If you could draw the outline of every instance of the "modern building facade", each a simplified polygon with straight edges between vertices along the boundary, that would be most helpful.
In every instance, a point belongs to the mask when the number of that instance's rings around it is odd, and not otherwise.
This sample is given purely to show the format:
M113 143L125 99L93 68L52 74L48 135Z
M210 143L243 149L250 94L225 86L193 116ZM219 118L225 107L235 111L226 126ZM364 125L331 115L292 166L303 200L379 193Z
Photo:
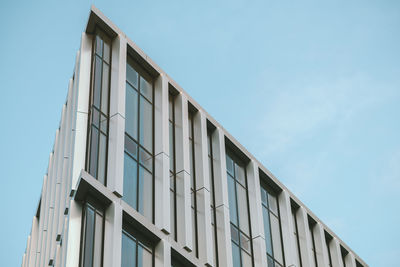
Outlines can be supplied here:
M53 150L50 154L48 170L45 176L38 206L22 262L23 267L63 266L70 267L125 267L148 266L161 267L196 266L223 267L227 266L322 267L355 267L368 266L276 178L241 145L170 77L96 8L92 6L86 29L82 36L80 49L76 57L76 64L69 86L67 98L62 110L61 123L57 131Z

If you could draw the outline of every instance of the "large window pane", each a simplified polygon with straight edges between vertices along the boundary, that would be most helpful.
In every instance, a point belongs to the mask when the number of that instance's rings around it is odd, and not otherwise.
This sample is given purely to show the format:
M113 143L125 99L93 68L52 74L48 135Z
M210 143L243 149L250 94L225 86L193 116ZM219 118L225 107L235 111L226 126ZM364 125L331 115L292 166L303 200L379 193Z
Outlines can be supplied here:
M152 105L146 100L142 97L140 97L140 144L144 146L148 151L152 151Z
M250 234L249 224L249 220L248 215L249 217L247 202L247 193L246 191L241 185L237 184L236 189L237 187L237 199L239 215L239 220L240 228L242 231L248 235Z
M95 51L97 55L98 54L101 58L102 54L103 46L103 42L100 36L98 34L96 37L96 47Z
M125 152L129 154L132 158L137 159L137 154L138 152L137 145L129 136L125 135Z
M139 244L138 249L138 267L151 267L152 265L152 255L150 251L142 246L143 245Z
M271 215L270 217L271 229L272 234L273 232L272 239L274 253L274 257L279 263L283 263L282 247L281 242L280 228L279 221L275 216Z
M271 195L273 194L268 194L268 198L269 208L275 215L278 215L278 207L277 200L276 196Z
M97 177L97 165L98 145L98 130L94 127L92 127L91 130L91 134L90 153L90 163L89 172L92 176Z
M243 267L252 266L252 260L250 255L244 251L242 250L241 254L242 258L242 265Z
M123 194L123 198L125 202L126 202L134 208L136 209L137 207L137 164L135 160L134 160L129 156L125 153L124 158L124 173Z
M87 208L86 211L86 225L84 245L84 262L83 267L87 267L85 266L91 267L93 264L92 260L93 256L93 246L94 232L95 212L91 208Z
M175 240L175 208L175 204L174 195L175 195L173 191L170 191L170 206L171 212L170 217L171 231L171 235Z
M105 184L106 169L106 165L107 157L106 159L107 139L105 134L100 133L99 155L98 164L99 164L98 169L98 173L97 177L100 183Z
M139 207L138 211L150 220L152 220L152 208L153 204L152 193L153 182L152 175L147 170L140 166L139 169L139 189L138 187L139 195Z
M93 105L100 109L101 90L102 74L102 59L96 56L95 59L95 66L94 73L95 71L94 82L93 101Z
M153 164L152 156L143 149L141 147L139 150L139 160L141 164L151 172L152 172Z
M232 256L233 266L236 267L241 267L240 253L240 249L239 248L235 243L231 242L232 246Z
M121 267L132 267L136 266L136 242L128 236L127 235L127 234L123 232L122 237L122 242Z
M126 75L127 80L134 88L138 89L138 73L133 68L130 64L127 64ZM128 61L129 63L129 60Z
M230 219L230 220L233 224L238 225L237 218L236 196L235 183L233 179L228 174L228 179L229 201Z
M235 165L235 177L239 183L240 183L244 186L246 186L245 179L245 173L244 168L236 164Z
M108 112L108 101L109 83L109 67L107 63L103 63L103 73L102 78L101 103L101 108L102 112L107 114Z
M138 124L138 118L137 120L138 112L138 93L128 84L127 83L126 90L126 102L125 123L125 130L130 136L136 140L137 140L137 136L138 132L137 130Z
M227 155L226 158L226 166L228 173L232 175L233 177L234 175L234 164L232 159Z
M103 235L104 215L103 210L99 210L95 208L88 203L85 203L83 207L83 216L81 250L80 263L80 267L102 267L103 242Z
M272 241L270 227L269 213L267 209L264 206L263 208L263 212L264 230L265 240L266 246L266 250L268 254L272 256L273 255L272 248Z
M102 250L103 244L102 240L103 232L103 216L98 213L96 213L95 222L95 237L94 248L93 263L93 267L97 267L101 266L102 254Z
M140 79L140 93L145 97L151 102L152 102L152 96L153 92L152 85L146 80L142 77Z

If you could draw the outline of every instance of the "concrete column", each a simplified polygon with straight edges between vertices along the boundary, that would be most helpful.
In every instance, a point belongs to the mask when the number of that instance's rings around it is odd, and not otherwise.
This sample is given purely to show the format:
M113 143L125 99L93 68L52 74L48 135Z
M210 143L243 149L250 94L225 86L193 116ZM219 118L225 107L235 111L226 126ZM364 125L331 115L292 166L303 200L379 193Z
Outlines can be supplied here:
M161 240L160 240L155 248L155 267L170 267L171 265L171 247L169 242L163 239Z
M61 247L59 242L56 246L54 259L54 266L57 267L61 267L60 263L61 263L60 259L61 253Z
M61 121L59 128L56 133L56 140L54 146L54 152L52 167L51 171L49 175L51 183L50 188L50 197L48 203L49 211L48 209L47 234L47 240L45 246L44 264L48 264L55 240L54 234L55 228L54 222L56 221L56 210L55 212L57 194L59 194L59 187L57 184L57 177L60 167L60 156L63 152L62 151L63 133L62 135L61 125L62 123ZM63 108L62 116L66 115L65 114L65 108Z
M38 232L38 223L39 221L37 217L35 216L34 215L32 222L31 236L30 245L30 250L28 262L27 266L32 267L30 266L34 266L35 262L37 246Z
M214 169L215 194L217 237L218 249L219 267L228 266L226 267L233 266L232 259L230 224L229 210L228 189L227 185L226 162L225 138L222 129L218 128L212 134L213 163Z
M154 85L155 89L155 97L154 101L155 111L154 121L155 155L155 200L155 225L168 235L171 231L170 218L170 196L169 189L170 185L169 172L169 142L168 107L168 99L169 95L168 90L168 78L161 73L156 80Z
M300 246L301 259L303 267L304 266L314 266L312 265L312 261L313 255L312 254L311 239L312 238L309 233L308 219L307 214L304 208L305 207L299 207L299 208L296 213L296 217L298 229L298 234Z
M26 249L24 254L22 263L22 267L24 267L28 265L30 251L31 239L31 235L29 235L27 239Z
M73 152L75 141L75 133L77 110L76 100L78 84L79 69L80 51L78 51L76 55L74 77L72 82L72 86L68 94L69 118L68 141L66 152L67 153L63 156L68 158L66 170L67 171L66 175L64 192L65 196L64 203L64 213L65 208L69 208L70 200L70 196L72 180ZM65 244L62 249L64 256ZM63 234L66 234L65 230Z
M326 248L325 236L323 228L321 224L322 223L317 222L314 227L313 230L314 235L315 247L317 258L318 267L319 266L329 266L329 257L328 252Z
M343 265L341 253L340 246L338 241L336 237L332 237L334 238L329 242L329 247L331 254L332 263L332 267L344 267Z
M66 188L67 182L69 179L68 163L69 163L69 153L71 142L70 133L71 135L71 127L72 99L72 95L73 81L74 80L70 79L68 88L68 92L66 106L65 116L63 129L64 133L63 152L62 157L62 171L59 177L60 187L60 191L57 203L57 207L58 213L57 215L58 221L55 235L61 235L62 231L64 219L64 214L66 199L68 195Z
M45 212L44 205L46 196L47 186L47 174L46 174L43 179L43 183L41 195L41 200L39 216L39 226L37 244L36 249L35 262L35 266L39 266L42 243L43 238L44 222L44 216ZM50 158L51 156L53 154L50 154Z
M189 154L188 123L188 104L186 96L179 94L176 98L175 112L176 120L176 127L175 132L176 136L176 167L177 211L177 231L178 242L188 251L192 251L192 234L191 229L192 227L190 189L190 167Z
M210 203L211 195L210 197L209 171L208 154L207 129L206 116L200 109L195 115L193 119L194 135L195 170L196 174L196 193L197 209L198 239L199 259L205 262L206 265L213 266L213 249L214 245L212 239L212 232Z
M69 223L67 239L67 245L66 243L67 248L65 256L66 258L66 262L65 267L75 267L79 266L80 244L81 228L82 212L82 208L80 204L75 201L71 201L70 206L69 219Z
M24 267L26 266L26 253L24 253L22 258L22 262L21 266Z
M293 230L294 228L292 220L290 199L289 195L287 191L284 190L278 195L278 199L280 211L282 234L282 238L284 250L284 254L285 262L287 266L296 266L296 240L294 239Z
M49 259L53 256L54 258L54 252L56 249L56 239L58 232L58 224L61 215L59 211L61 202L61 190L63 178L64 153L65 144L66 142L65 138L66 132L66 127L67 107L65 103L63 106L61 119L60 123L59 138L57 147L56 162L56 168L54 172L54 181L53 194L51 202L53 207L53 218L51 224L50 234L49 255Z
M43 235L41 241L40 265L45 264L46 254L46 245L48 244L49 222L50 218L50 214L52 214L52 208L50 204L51 202L51 196L53 189L53 181L54 183L53 174L53 170L55 167L55 161L56 153L55 155L57 140L58 142L58 134L59 130L57 130L56 133L54 146L49 158L49 163L47 173L47 182L45 194L45 198L42 201L41 207L44 211L43 217L41 217L43 221Z
M249 211L251 215L251 227L253 247L253 253L255 266L264 266L267 261L266 257L265 242L265 238L263 226L263 222L261 202L261 198L260 185L258 164L252 160L246 167L247 178L250 210Z
M117 267L121 267L122 231L122 209L119 203L114 202L106 209L105 216L104 243L104 266Z
M355 257L354 254L353 254L350 252L346 255L345 260L346 267L356 267Z
M108 151L107 180L107 187L117 196L122 197L123 193L124 147L125 119L125 100L126 78L127 43L125 37L119 35L112 41L111 74L110 103L109 126Z
M75 122L73 123L74 127L74 145L73 150L72 181L71 185L72 189L75 189L78 178L82 169L85 169L86 143L87 137L87 125L88 119L89 97L90 93L91 61L92 37L85 33L82 34L79 58L79 67L77 81L77 91L76 100L77 110Z
M60 266L64 267L65 265L66 267L66 258L68 243L68 238L69 221L69 217L67 216L65 216L64 221L63 238L63 244L61 254L61 261Z

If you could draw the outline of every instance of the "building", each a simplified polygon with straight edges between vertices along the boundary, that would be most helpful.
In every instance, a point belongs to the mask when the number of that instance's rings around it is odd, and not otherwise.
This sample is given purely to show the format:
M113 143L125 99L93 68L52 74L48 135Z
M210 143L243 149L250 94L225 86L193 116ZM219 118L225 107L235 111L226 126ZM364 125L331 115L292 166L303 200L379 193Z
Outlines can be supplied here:
M77 54L74 72L69 84L67 99L63 107L61 121L55 140L36 213L22 263L23 267L61 266L74 267L189 266L234 266L359 267L368 265L361 259L288 190L284 185L259 162L174 81L122 32L97 9L92 6L86 29L82 36L80 49Z

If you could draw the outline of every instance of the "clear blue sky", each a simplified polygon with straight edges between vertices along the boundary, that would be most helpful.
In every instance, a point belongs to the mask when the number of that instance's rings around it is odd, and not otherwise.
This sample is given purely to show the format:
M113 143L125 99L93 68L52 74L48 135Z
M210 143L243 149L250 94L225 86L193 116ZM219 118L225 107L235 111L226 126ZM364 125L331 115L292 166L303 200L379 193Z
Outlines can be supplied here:
M393 267L399 266L400 246L400 33L400 1L367 1L363 0L309 1L304 0L222 1L132 1L94 1L96 5L235 137L268 168L343 240L371 266ZM1 184L0 256L2 266L19 266L23 254L42 185L66 93L81 35L88 18L91 1L4 1L0 2L0 111L1 125L0 152Z

